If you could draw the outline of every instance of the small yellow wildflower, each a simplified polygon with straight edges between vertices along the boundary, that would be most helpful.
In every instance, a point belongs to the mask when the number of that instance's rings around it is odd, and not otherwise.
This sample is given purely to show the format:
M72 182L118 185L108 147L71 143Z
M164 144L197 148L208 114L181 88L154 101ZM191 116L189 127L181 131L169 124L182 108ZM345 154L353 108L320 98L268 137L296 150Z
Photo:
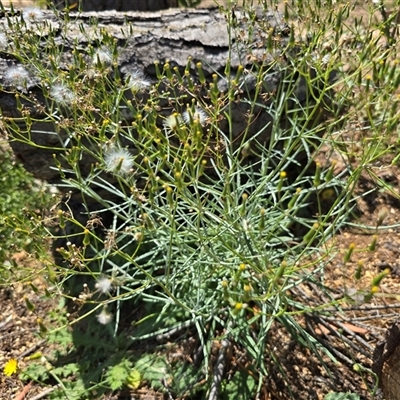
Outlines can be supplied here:
M8 360L4 367L3 371L6 376L10 376L16 373L18 369L18 361L15 359L12 359Z

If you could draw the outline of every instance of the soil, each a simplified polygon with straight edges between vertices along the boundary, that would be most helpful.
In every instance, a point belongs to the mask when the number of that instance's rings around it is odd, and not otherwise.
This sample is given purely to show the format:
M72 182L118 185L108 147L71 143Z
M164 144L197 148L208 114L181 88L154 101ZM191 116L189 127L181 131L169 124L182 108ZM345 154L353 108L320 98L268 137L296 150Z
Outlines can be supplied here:
M358 199L358 212L354 222L366 228L349 228L336 234L329 244L337 249L338 253L327 265L324 274L324 282L339 298L346 292L350 300L342 305L342 312L334 312L325 318L318 318L311 313L298 321L316 338L329 348L341 362L335 366L325 355L320 360L308 350L301 347L280 326L275 325L271 331L268 349L275 356L269 359L270 378L264 382L260 400L285 399L323 399L326 394L332 391L357 393L361 399L380 398L379 389L375 398L371 393L374 383L372 375L354 370L355 363L366 369L371 368L374 350L378 342L384 339L388 327L397 319L400 312L400 228L398 224L400 212L400 167L391 164L391 160L389 156L379 161L374 171L387 185L390 190L377 189L376 179L364 173L356 188L356 194L370 193ZM26 358L39 351L46 353L48 345L40 335L38 320L56 305L35 293L29 284L17 283L11 286L0 289L0 367L11 358L18 359L20 366L24 367ZM28 384L20 381L17 374L8 378L0 372L0 399L31 400L46 399L51 386L44 386L36 383ZM321 302L320 292L311 286L301 288L292 295L310 303L310 307ZM360 302L362 294L370 291L372 278L387 268L389 273L380 286L380 290L367 302ZM133 393L115 393L107 399L162 399L161 395L147 390ZM35 267L35 261L26 253L20 252L12 255L18 265ZM31 312L27 309L25 296L35 305L35 311ZM231 365L240 364L239 357L233 349ZM353 245L354 249L351 259L345 263L345 256ZM276 369L276 359L282 360L283 370ZM356 280L355 275L361 265L361 278ZM44 283L38 280L33 283L38 287ZM286 382L292 382L290 392ZM322 361L330 368L325 370ZM372 250L374 239L377 245ZM13 4L18 7L18 0Z
M38 323L38 318L43 318L50 310L54 305L52 302L44 300L40 295L35 293L29 284L16 283L7 287L0 287L0 294L1 313L0 320L0 365L2 369L7 361L11 359L17 359L20 367L23 368L25 364L25 358L30 356L35 353L43 350L45 341L39 334ZM14 376L8 377L0 372L0 399L17 399L17 394L22 393L26 385ZM21 266L39 270L40 266L26 252L17 252L12 257L18 268ZM43 392L41 387L33 385L27 394L26 400L32 398L35 393ZM32 313L27 309L25 298L28 298L31 303L35 305L35 309ZM44 288L44 283L39 279L32 282L37 288Z

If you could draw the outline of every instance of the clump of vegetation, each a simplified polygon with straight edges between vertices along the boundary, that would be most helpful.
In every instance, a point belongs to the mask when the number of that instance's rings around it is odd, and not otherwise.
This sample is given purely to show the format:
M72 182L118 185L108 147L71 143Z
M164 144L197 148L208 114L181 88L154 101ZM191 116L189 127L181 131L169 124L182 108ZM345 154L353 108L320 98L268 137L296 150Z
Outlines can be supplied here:
M97 36L85 50L76 45L64 70L59 64L63 47L58 45L59 31L66 31L72 17L59 17L60 28L37 16L32 21L18 15L8 15L7 46L1 50L14 60L3 80L3 90L15 93L18 116L2 115L12 141L47 151L54 159L53 170L63 196L48 218L57 224L56 229L35 218L32 223L54 239L57 262L50 277L69 300L69 315L53 315L65 328L50 329L49 337L57 344L68 343L68 354L53 354L50 368L45 359L23 373L36 380L55 379L61 384L54 398L68 392L68 398L89 398L126 387L136 389L143 384L178 398L236 398L239 389L250 399L259 395L270 373L267 360L272 360L281 368L269 335L277 325L314 354L336 360L335 356L299 322L299 317L311 312L317 313L341 302L324 283L324 267L335 253L327 241L349 221L354 205L353 187L362 172L372 172L375 159L391 149L386 142L398 123L397 107L386 107L388 99L396 99L396 50L390 40L392 15L380 22L378 36L372 36L372 16L366 32L358 20L350 26L351 5L337 6L316 1L314 8L286 3L285 16L296 15L304 28L308 42L297 42L294 27L285 41L265 25L264 46L276 59L233 68L228 59L225 72L207 75L201 62L194 63L190 58L185 68L172 67L168 62L154 64L155 76L150 78L137 66L120 69L117 60L120 49L113 37L93 23ZM335 165L313 160L323 146L342 155L346 167L341 174L335 174ZM324 300L312 308L298 295L305 286L319 289ZM361 146L357 150L345 140L346 128L354 126ZM229 10L225 10L230 35L235 35L241 26ZM253 6L247 5L246 24L255 29L257 19ZM235 350L244 360L232 365L227 354ZM383 9L383 4L370 5L370 14ZM278 77L278 85L271 89L270 76ZM343 42L344 29L352 35L348 42ZM79 361L69 362L71 354L80 355ZM36 139L50 137L45 146ZM265 1L262 7L276 6ZM368 39L369 46L358 47Z
M5 141L0 149L0 157L2 161L0 165L1 188L0 197L0 261L1 267L0 284L7 284L11 281L15 281L16 275L21 272L21 279L26 278L21 267L17 268L11 256L20 251L25 251L30 254L42 254L46 251L45 232L37 225L37 221L44 216L44 211L50 203L50 196L48 191L44 184L37 181L30 175L26 171L21 163L17 162L8 146L7 147ZM44 235L40 241L35 241L40 234ZM32 271L24 271L29 275L33 273Z

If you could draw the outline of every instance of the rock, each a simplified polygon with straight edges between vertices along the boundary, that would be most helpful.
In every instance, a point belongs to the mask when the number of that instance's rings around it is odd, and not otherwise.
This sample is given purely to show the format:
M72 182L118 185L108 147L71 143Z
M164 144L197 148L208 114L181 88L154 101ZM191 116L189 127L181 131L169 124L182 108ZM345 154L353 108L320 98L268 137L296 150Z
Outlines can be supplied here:
M178 7L178 0L81 0L80 3L81 11L96 11L98 12L106 10L127 11L156 11L172 7ZM66 7L76 8L78 1L76 0L56 1L55 4L60 11Z

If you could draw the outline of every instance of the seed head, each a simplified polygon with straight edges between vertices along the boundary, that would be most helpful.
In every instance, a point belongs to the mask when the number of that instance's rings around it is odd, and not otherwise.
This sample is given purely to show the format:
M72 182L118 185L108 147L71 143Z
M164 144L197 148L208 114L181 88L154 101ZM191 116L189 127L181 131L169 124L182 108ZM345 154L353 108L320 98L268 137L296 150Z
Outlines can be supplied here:
M4 76L4 81L6 85L13 86L17 88L19 90L23 90L21 89L26 88L27 84L30 80L30 76L29 73L23 66L19 65L20 66L13 66L7 69Z
M177 113L173 113L164 120L163 125L166 132L166 133L170 133L175 131L181 126L183 122L181 116Z
M140 92L145 90L149 88L151 84L151 83L146 77L144 73L140 70L136 68L131 71L127 73L125 79L129 87L132 91L133 92Z
M106 277L101 277L97 282L95 285L95 286L100 292L104 294L109 293L112 287L112 281Z
M109 323L112 319L112 317L110 313L108 313L106 309L103 309L101 313L96 316L99 323L105 325Z
M111 65L113 61L112 53L111 52L107 47L103 46L101 48L97 49L93 56L92 60L95 65L98 62L105 65Z
M50 95L53 99L55 101L60 104L64 105L68 105L75 101L76 97L72 90L67 87L66 85L59 83L60 84L55 84L51 87L50 91Z
M113 147L106 151L104 160L106 165L106 170L114 174L126 175L131 172L133 167L134 159L129 150Z
M187 110L183 112L182 116L183 120L186 125L190 125L194 121L198 121L202 127L203 126L207 123L208 116L206 112L201 108L197 106L193 109L195 110L187 109Z
M36 7L26 7L22 12L23 19L27 22L36 22L41 20L44 18L44 14L42 10L40 8Z

